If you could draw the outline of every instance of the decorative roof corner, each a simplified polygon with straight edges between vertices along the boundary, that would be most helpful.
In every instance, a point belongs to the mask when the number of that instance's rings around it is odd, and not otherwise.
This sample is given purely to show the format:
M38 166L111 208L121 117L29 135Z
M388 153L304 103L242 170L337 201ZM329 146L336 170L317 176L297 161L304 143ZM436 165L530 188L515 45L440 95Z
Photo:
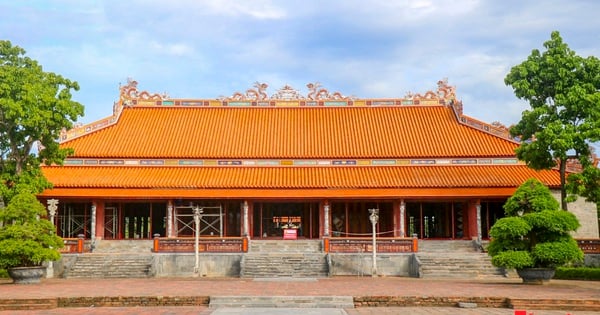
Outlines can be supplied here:
M134 106L140 100L163 100L169 97L166 93L160 94L156 93L152 94L146 91L138 91L137 86L138 82L130 78L127 79L127 84L119 87L120 91L119 101L113 103L113 112L112 116L84 125L80 123L76 123L70 130L62 130L59 136L59 143L65 142L103 128L113 125L118 121L124 107Z
M406 93L405 99L410 99L416 104L425 104L435 102L449 106L452 108L459 122L469 126L514 142L518 142L518 140L512 137L509 132L509 128L497 121L490 123L483 122L467 116L463 114L463 105L462 101L456 98L456 87L448 85L448 79L445 78L437 82L437 89L435 92L430 90L423 94L413 94L410 92Z
M511 128L497 121L491 123L487 123L462 114L458 116L459 122L463 124L471 127L499 137L505 139L509 140L516 143L520 143L519 139L511 136L509 130Z

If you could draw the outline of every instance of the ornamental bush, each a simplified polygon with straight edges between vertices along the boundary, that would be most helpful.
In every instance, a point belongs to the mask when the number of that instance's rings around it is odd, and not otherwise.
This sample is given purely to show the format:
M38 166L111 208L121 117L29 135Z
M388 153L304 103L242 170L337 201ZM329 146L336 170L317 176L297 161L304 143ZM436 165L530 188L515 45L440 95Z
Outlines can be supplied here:
M506 217L499 219L490 230L491 241L488 247L488 253L492 258L492 262L495 266L509 269L538 268L552 268L583 260L584 255L569 232L575 231L580 225L574 214L559 209L559 204L552 195L550 190L536 179L529 179L518 188L514 195L509 198L504 206Z
M52 261L57 260L61 257L58 249L64 247L63 240L56 234L54 225L46 218L46 211L43 205L36 199L35 195L29 192L20 192L12 198L6 207L0 209L0 269L6 269L14 267L19 267L40 266L45 261Z
M532 256L529 252L521 250L517 251L508 250L508 251L499 252L499 253L492 257L492 264L496 266L508 268L510 265L510 268L521 269L533 266L534 260Z
M600 281L600 268L596 267L595 268L589 267L558 267L556 271L554 278L556 279L571 280L589 280Z

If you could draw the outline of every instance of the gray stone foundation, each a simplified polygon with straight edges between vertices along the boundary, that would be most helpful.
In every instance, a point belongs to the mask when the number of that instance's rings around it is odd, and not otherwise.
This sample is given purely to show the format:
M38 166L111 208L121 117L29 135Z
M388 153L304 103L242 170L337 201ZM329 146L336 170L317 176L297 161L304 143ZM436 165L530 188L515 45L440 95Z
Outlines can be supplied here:
M329 272L330 276L371 276L372 272L372 255L370 254L329 254L330 264L330 268ZM377 254L377 274L380 276L397 276L410 277L410 267L414 258L412 253L404 254Z
M586 254L584 258L584 266L587 267L591 267L600 268L600 254Z
M200 254L199 259L198 277L238 277L240 274L240 262L243 254ZM155 277L179 277L177 276L186 277L194 275L195 259L195 254L179 253L176 254L162 253L160 254L155 254L152 270Z

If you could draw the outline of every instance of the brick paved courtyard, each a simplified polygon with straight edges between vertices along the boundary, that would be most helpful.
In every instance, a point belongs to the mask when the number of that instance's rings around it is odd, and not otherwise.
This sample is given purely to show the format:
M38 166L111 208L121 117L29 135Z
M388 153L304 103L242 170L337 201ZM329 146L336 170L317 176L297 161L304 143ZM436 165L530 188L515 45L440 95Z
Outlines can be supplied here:
M536 286L522 284L519 279L479 280L444 280L391 277L374 278L366 277L335 277L323 279L277 279L257 281L251 279L229 278L216 279L212 278L161 278L139 279L45 279L40 285L14 285L8 280L0 280L0 300L59 298L95 298L100 299L108 297L125 300L134 296L137 300L152 299L159 297L175 297L246 296L352 296L356 299L362 297L377 307L366 307L366 305L344 311L349 314L514 314L514 310L506 307L484 308L482 303L476 309L462 309L455 307L417 307L410 305L403 307L388 305L389 301L401 301L405 303L424 301L452 301L459 300L468 301L474 299L483 303L488 300L511 299L567 301L579 300L599 307L592 311L561 310L527 311L536 314L576 314L581 315L600 314L600 284L596 282L553 280L546 285ZM211 314L214 310L204 305L194 306L106 307L89 306L22 311L5 311L0 314L204 314ZM247 314L249 310L244 313L225 313L221 310L213 314ZM310 315L305 309L298 314Z

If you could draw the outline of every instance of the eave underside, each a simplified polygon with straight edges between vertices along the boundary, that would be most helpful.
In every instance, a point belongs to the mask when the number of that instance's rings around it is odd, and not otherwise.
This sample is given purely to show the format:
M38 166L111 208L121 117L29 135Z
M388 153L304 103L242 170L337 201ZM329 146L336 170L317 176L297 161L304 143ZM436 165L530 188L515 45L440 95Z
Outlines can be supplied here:
M278 199L282 200L311 199L422 199L477 198L502 198L512 195L516 188L508 187L501 188L409 188L387 189L129 189L107 188L100 189L86 188L57 188L45 191L39 197L66 198L74 198L125 199L162 199L185 198L220 199Z

